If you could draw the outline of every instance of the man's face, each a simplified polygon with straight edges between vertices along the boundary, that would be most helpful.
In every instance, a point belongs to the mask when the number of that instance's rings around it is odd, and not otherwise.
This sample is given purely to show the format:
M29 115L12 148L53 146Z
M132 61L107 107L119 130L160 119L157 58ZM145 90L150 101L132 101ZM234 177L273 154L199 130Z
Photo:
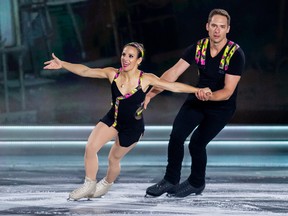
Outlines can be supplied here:
M217 44L218 43L222 42L225 38L226 40L226 36L230 29L230 26L228 26L227 18L225 16L219 15L214 15L209 23L206 24L206 29L210 38L211 41Z

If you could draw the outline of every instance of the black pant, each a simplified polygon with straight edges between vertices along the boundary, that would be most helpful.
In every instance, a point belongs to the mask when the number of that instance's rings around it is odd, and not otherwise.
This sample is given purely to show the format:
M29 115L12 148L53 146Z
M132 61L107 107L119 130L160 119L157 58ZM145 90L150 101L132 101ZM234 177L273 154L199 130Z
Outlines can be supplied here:
M184 155L184 142L194 129L194 131L191 136L189 146L189 150L191 157L191 173L188 179L191 184L196 187L202 186L205 182L205 176L207 160L206 147L209 142L221 131L232 117L235 111L235 107L215 106L211 106L211 102L201 102L196 99L184 101L185 102L178 113L174 121L169 143L168 148L168 162L164 178L168 181L174 184L178 183L180 180L182 163Z

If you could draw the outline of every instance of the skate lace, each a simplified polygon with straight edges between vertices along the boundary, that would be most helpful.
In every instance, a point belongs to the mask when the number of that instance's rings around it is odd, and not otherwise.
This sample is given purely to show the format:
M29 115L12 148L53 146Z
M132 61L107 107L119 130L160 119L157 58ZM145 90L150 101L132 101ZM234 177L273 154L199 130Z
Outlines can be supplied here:
M90 186L92 182L90 181L85 181L83 185L77 189L72 192L71 195L73 195L86 192L87 188L89 188L89 186Z
M112 186L113 182L111 183L107 182L105 178L104 178L96 184L96 191L94 193L93 197L100 197L107 193L111 186Z
M186 192L190 190L192 189L190 188L194 189L192 185L187 181L186 181L182 183L178 190L181 194L181 192Z
M164 179L163 179L156 185L159 189L160 188L166 185L167 183L168 182Z
M104 177L96 186L98 188L96 189L105 188L108 186L112 185L114 183L112 182L113 183L108 183Z

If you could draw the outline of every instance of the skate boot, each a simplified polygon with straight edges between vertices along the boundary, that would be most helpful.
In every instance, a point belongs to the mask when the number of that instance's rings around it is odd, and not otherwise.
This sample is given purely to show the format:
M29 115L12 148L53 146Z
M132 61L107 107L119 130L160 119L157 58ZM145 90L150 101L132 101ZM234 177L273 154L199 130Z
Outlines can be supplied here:
M113 181L112 183L108 183L105 178L105 176L103 179L96 184L96 189L92 197L95 198L101 197L101 196L105 195L113 184Z
M150 196L155 197L160 196L165 193L174 193L174 191L177 185L175 185L171 183L164 179L161 180L161 181L156 184L151 186L146 189L146 193L145 197L149 197Z
M96 185L96 181L94 181L90 179L87 177L85 177L85 179L84 184L70 193L69 196L68 200L78 200L82 198L89 198L93 196L93 192L95 191Z
M185 181L179 185L174 193L168 193L168 196L171 197L178 197L182 198L187 196L191 194L198 195L200 195L203 191L205 188L205 184L199 187L195 187L190 184L188 180Z

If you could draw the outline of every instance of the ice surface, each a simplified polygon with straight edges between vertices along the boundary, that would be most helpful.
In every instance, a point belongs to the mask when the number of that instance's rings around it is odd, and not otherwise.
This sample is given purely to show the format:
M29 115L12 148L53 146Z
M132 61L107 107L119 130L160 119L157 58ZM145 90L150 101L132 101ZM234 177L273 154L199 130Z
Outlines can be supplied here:
M83 171L81 167L75 167L75 169L59 166L54 169L48 168L39 169L37 166L23 167L19 166L17 167L0 168L0 215L105 215L109 216L120 215L184 215L210 215L214 216L223 215L231 215L235 216L250 215L270 216L279 215L287 215L288 211L288 184L285 169L277 168L266 168L208 167L207 172L207 185L205 190L202 195L196 196L189 196L185 198L170 198L164 195L157 198L144 198L146 188L161 178L164 170L164 167L123 167L121 175L108 193L104 197L89 200L85 199L78 201L67 201L68 193L81 184ZM105 172L105 167L100 167L99 180ZM183 178L188 174L189 168L183 168Z

